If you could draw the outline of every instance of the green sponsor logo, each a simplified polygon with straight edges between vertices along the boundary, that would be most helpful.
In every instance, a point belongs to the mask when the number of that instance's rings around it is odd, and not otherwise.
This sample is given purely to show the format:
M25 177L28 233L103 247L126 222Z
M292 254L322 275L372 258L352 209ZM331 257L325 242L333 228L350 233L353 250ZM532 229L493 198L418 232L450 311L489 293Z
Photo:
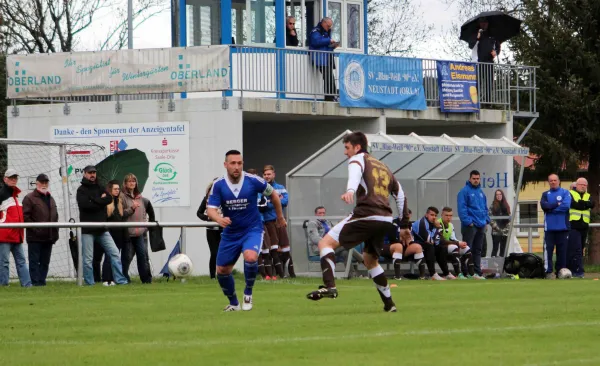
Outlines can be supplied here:
M155 166L154 171L158 179L162 180L163 181L170 181L174 180L177 174L177 173L174 166L168 163L160 163Z

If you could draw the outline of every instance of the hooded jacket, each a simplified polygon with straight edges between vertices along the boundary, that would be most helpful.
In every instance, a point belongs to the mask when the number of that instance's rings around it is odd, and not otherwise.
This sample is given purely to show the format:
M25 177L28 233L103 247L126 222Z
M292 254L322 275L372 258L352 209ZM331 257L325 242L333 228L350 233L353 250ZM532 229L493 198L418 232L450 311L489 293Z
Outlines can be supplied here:
M478 228L480 228L490 223L490 219L488 213L487 199L483 191L480 186L474 186L467 180L465 187L462 188L457 197L458 205L458 212L461 223L464 226L468 226L472 225Z
M24 221L22 206L18 199L18 195L22 192L18 187L11 187L4 185L0 191L0 223L23 223ZM0 243L4 243L19 244L23 243L24 233L24 228L9 228L7 229L0 229Z
M92 182L85 178L83 178L81 182L81 186L78 188L76 197L79 208L80 222L107 222L107 212L106 208L112 201L112 196L102 187L96 181ZM82 228L82 234L100 234L108 230L105 228ZM102 197L103 193L106 196Z
M125 220L127 222L155 222L155 214L152 206L149 200L145 198L139 193L123 193L121 194ZM148 227L130 227L128 231L130 237L136 237L143 236L148 231ZM133 205L136 200L139 204L139 207L134 210Z

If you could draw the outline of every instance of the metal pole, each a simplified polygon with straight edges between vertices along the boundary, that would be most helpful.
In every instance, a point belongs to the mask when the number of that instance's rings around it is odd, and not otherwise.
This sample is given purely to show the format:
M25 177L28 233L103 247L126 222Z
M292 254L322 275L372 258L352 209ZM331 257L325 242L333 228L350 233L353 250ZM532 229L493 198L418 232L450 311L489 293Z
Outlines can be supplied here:
M515 197L513 206L512 211L509 233L507 238L508 242L506 246L504 254L504 259L507 255L509 246L512 241L512 236L514 228L514 224L518 205L518 199L522 184L525 162L527 157L523 155L522 159L517 186L515 192Z
M77 275L77 285L79 286L83 286L83 255L82 234L82 228L77 228L77 236L78 258L78 263L77 268L78 266Z
M186 227L182 225L181 230L180 249L181 254L185 254L186 252Z
M68 175L67 171L68 167L66 151L66 146L62 145L60 148L60 167L62 183L63 205L63 210L64 220L67 221L71 219L70 204L68 185ZM72 278L75 274L75 270L71 271L71 267L69 263L70 270Z
M531 253L533 252L533 243L532 245L533 238L532 229L531 226L528 230L528 252Z
M129 49L133 49L133 0L128 0L128 47Z

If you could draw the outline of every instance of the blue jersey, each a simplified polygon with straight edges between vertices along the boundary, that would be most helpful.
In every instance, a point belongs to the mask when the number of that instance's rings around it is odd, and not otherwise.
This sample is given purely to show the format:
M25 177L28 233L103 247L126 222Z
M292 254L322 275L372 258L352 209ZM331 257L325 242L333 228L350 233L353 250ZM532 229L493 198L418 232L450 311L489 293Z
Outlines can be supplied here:
M262 220L258 208L258 200L259 194L271 195L273 188L264 180L257 176L243 172L241 179L237 184L232 184L226 176L216 180L212 187L208 201L208 207L215 208L221 207L223 216L231 219L231 224L223 230L223 236L228 237L241 237L252 231L258 231L262 232L263 228Z
M283 208L287 207L288 203L288 192L284 186L273 181L272 184L273 189L279 194L282 207ZM263 218L265 222L275 221L277 217L275 209L272 203L268 197L266 201L267 203L267 209L262 211Z

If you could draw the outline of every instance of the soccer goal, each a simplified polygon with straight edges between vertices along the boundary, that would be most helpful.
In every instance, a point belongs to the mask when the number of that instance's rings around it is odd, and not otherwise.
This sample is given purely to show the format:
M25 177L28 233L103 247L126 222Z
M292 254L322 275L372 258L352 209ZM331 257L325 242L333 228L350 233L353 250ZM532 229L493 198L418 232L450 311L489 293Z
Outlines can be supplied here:
M83 145L58 142L25 140L0 139L0 174L4 174L7 168L15 169L19 175L18 187L21 191L18 201L22 202L26 195L36 189L36 179L39 174L46 174L49 178L49 189L57 205L60 222L66 222L70 220L79 221L79 212L75 196L83 175L83 168L87 165L98 163L108 156L103 146L89 144ZM63 279L73 279L77 276L68 243L69 237L69 229L60 229L59 238L53 248L48 278ZM11 255L10 278L16 278L17 274L12 256ZM26 241L24 249L27 257L28 250Z

